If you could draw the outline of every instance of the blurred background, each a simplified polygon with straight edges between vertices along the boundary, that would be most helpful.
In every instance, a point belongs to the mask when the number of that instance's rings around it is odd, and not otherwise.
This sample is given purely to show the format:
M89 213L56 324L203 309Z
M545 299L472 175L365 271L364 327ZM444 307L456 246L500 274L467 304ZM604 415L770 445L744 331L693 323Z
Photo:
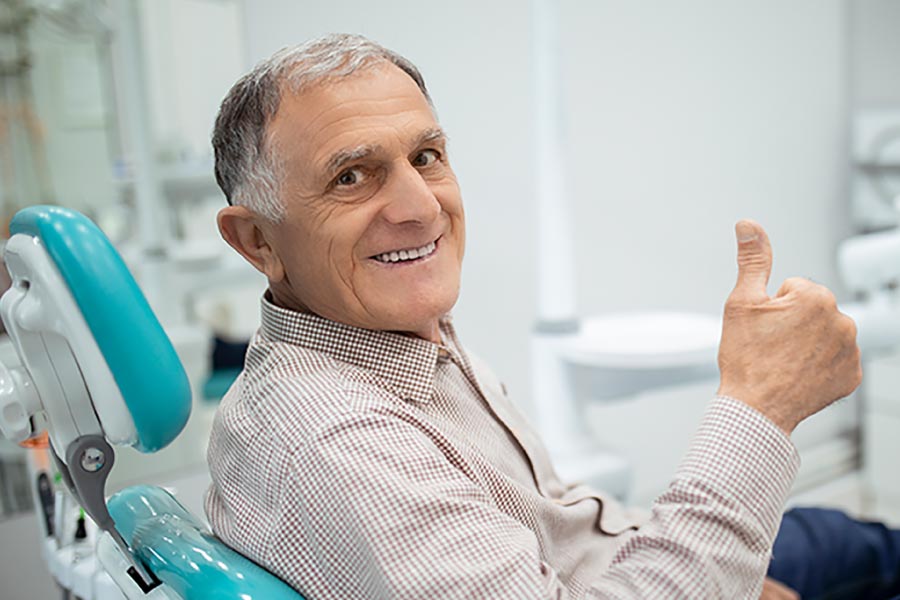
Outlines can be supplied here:
M171 448L150 458L122 452L110 487L148 479L173 480L204 470L206 435L217 402L239 368L241 347L258 323L258 299L266 283L219 239L214 214L226 203L214 182L209 138L219 102L235 80L258 61L282 47L335 31L361 33L410 58L422 71L450 140L450 154L466 203L468 239L462 294L454 313L462 341L495 368L516 401L532 415L535 408L533 334L538 315L539 258L548 251L539 244L535 172L539 170L533 59L535 23L527 4L510 0L449 3L263 0L0 0L0 232L19 208L42 202L79 209L98 223L125 258L185 361L195 392L195 409L186 433ZM753 217L768 230L775 256L771 292L788 276L806 276L831 288L842 303L869 301L840 259L839 245L848 238L894 230L900 193L900 2L893 0L774 0L590 1L557 1L562 155L571 228L566 268L574 268L576 317L664 310L719 315L736 274L733 223ZM857 514L900 523L900 481L891 466L900 419L900 336L866 355L866 377L861 391L802 426L794 438L805 460L792 502L840 505ZM583 415L594 434L633 466L627 499L646 505L666 485L717 382L711 378L629 394L628 401L585 404ZM0 472L0 598L52 598L56 593L41 561L23 450L3 441ZM890 297L897 284L890 273L878 284ZM0 360L16 362L14 349L0 343Z

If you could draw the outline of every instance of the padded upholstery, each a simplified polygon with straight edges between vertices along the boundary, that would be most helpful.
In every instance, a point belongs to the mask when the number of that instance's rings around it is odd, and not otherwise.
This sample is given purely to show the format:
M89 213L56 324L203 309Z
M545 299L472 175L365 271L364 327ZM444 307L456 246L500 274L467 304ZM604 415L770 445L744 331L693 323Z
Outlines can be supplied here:
M174 348L123 261L104 234L85 216L62 207L36 206L19 211L10 225L11 234L26 234L38 239L47 251L69 289L110 370L135 425L138 439L136 447L143 452L153 452L169 444L182 430L191 412L191 392L188 379ZM167 492L157 487L141 485L122 490L106 503L117 529L135 553L157 577L182 598L232 598L236 600L303 600L302 596L273 575L220 542Z
M142 452L153 452L169 444L182 430L190 414L191 394L188 378L172 345L124 263L105 235L86 217L75 211L53 206L35 206L18 211L10 225L11 234L23 233L39 238L55 263L73 296L114 378L135 425L138 441L135 447Z
M125 489L109 499L108 506L120 532L131 545L135 553L162 581L183 598L231 598L243 600L303 600L302 596L276 577L222 543L208 532L176 499L163 489L153 486L139 485Z

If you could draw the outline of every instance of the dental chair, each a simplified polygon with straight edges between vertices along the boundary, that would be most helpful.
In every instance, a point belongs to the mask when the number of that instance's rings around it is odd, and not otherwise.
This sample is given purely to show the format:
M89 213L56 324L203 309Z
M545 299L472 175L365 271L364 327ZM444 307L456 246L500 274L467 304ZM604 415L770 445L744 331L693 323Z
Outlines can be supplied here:
M165 489L144 485L125 488L106 501L105 484L114 463L114 446L130 446L150 454L168 445L181 431L190 415L191 397L189 381L173 347L119 255L99 229L82 214L58 207L36 206L21 210L12 220L4 257L13 282L0 301L0 314L22 364L10 367L0 364L0 432L12 441L23 442L48 430L50 452L65 485L101 531L96 550L97 559L127 598L232 598L246 600L302 600L301 596L279 579L219 541Z

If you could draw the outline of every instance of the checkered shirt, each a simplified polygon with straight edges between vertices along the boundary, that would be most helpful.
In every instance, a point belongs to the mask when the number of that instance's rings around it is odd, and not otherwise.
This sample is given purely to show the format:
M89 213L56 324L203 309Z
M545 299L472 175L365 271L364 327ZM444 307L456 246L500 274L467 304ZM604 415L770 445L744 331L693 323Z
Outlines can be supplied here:
M248 349L245 369L222 402L214 423L208 456L212 479L205 508L214 532L230 546L276 574L312 600L385 599L455 599L758 598L785 499L799 462L794 446L775 425L737 400L719 397L712 402L692 446L668 488L647 513L627 509L608 496L583 486L562 483L554 472L545 449L489 370L461 347L449 319L441 320L442 345L394 333L365 330L280 308L263 299L261 327Z

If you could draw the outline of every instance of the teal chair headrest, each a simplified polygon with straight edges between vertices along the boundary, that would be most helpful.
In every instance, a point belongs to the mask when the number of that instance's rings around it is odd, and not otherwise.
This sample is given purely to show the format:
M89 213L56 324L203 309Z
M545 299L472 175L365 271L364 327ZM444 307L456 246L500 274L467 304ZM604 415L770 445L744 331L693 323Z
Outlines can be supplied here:
M188 419L191 407L191 391L187 376L171 343L123 261L106 237L92 221L76 211L54 206L35 206L18 211L10 225L11 235L25 234L38 238L46 249L73 296L113 376L135 425L138 440L135 447L143 452L154 452L169 444L182 430Z
M239 598L243 600L304 600L302 596L281 580L240 554L229 548L211 534L171 495L163 489L154 486L138 485L123 490L109 499L108 507L118 529L135 553L159 579L183 598Z

